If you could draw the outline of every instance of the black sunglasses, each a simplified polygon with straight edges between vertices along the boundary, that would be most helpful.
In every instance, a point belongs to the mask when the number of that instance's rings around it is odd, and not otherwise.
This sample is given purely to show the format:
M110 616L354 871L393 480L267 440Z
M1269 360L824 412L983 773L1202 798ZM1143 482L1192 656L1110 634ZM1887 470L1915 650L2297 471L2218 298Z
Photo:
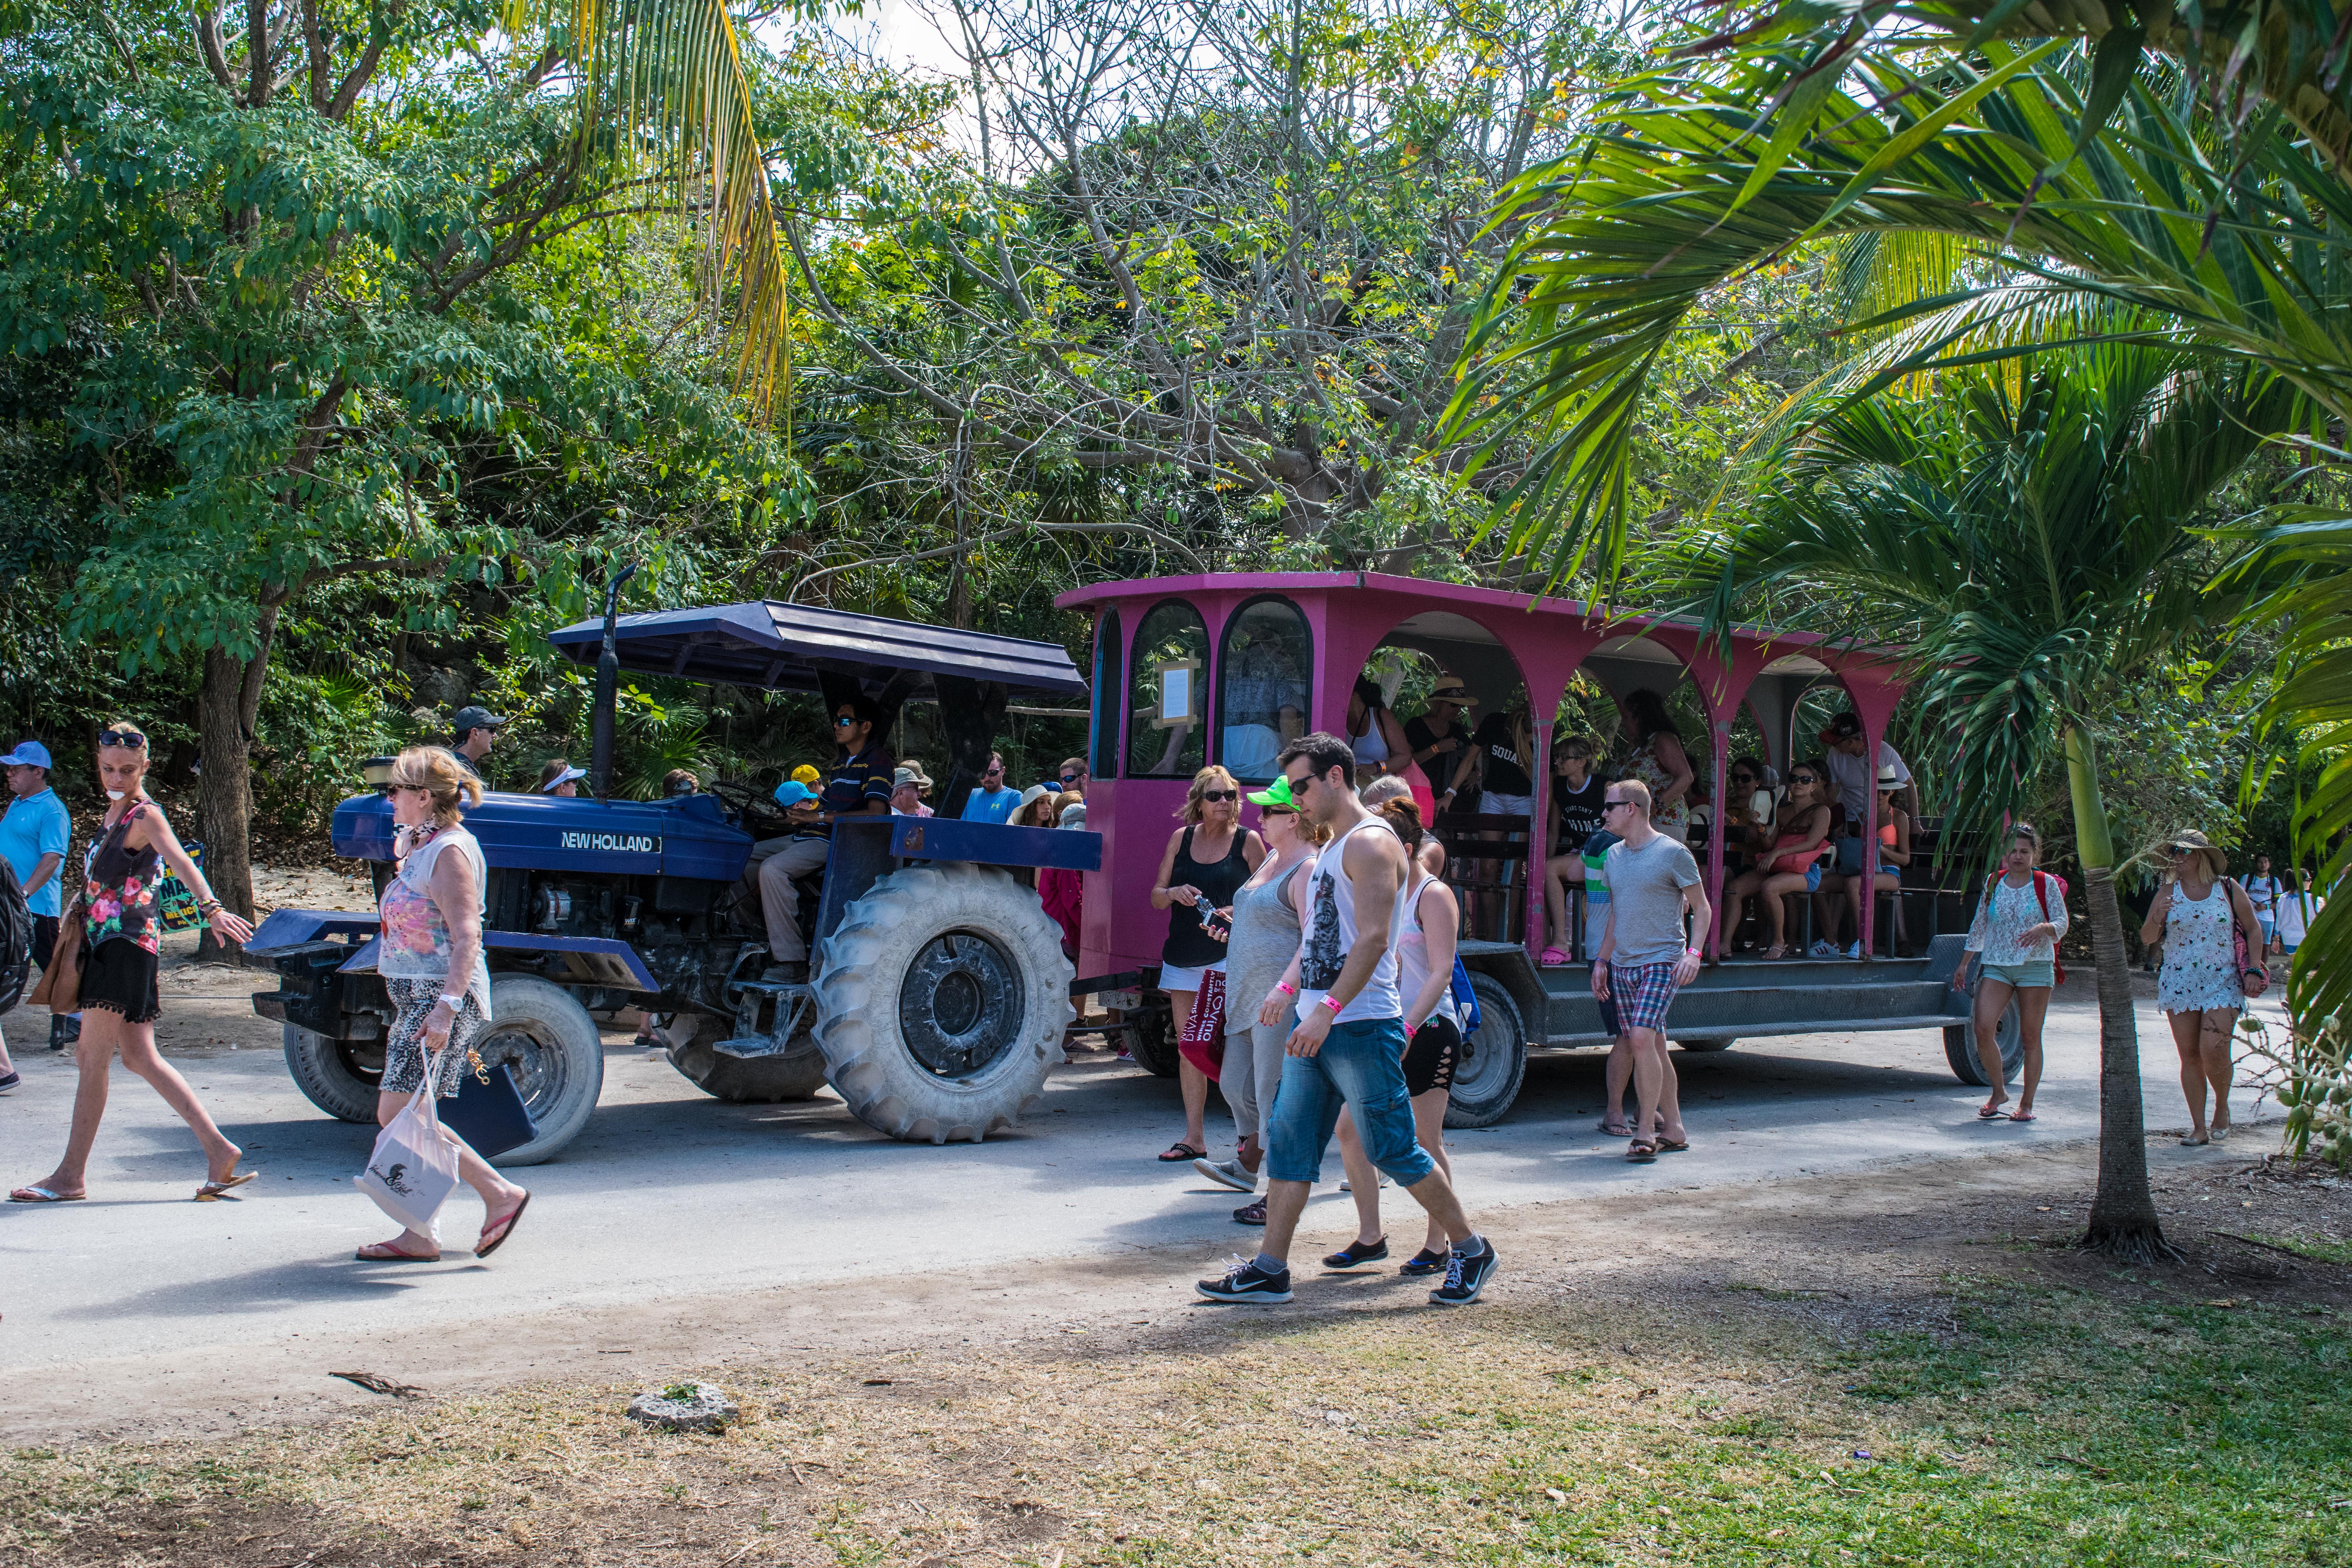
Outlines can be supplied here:
M1059 775L1060 781L1065 784L1074 783L1084 775L1075 773L1065 773Z
M1791 783L1811 784L1821 782L1819 776L1809 773L1791 773Z
M136 731L125 729L102 731L98 737L98 743L100 748L142 748L147 744L147 738Z
M1203 803L1219 803L1230 800L1240 800L1241 791L1204 790L1200 797Z
M983 770L983 776L997 776L1003 774L1004 768L1000 764L991 766Z
M1734 782L1757 782L1758 775L1752 773L1744 771L1735 771L1729 775Z
M859 721L858 718L854 715L836 715L833 721L834 726L837 728L845 728L853 725Z

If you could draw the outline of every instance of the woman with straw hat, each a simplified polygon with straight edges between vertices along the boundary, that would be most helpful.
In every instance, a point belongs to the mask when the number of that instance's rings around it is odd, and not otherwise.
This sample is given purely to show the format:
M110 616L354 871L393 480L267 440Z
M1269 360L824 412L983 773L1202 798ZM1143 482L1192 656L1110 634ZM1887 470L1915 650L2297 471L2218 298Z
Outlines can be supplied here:
M2180 1059L2182 1089L2191 1116L2191 1129L2180 1141L2185 1147L2225 1140L2231 1127L2227 1100L2232 1079L2231 1043L2236 1019L2247 998L2266 988L2268 976L2258 962L2264 938L2244 889L2226 877L2226 858L2202 833L2185 829L2164 846L2170 870L2150 906L2140 940L2164 942L2158 1000L2170 1025ZM2205 1102L2209 1085L2214 1106L2209 1128ZM2247 940L2244 950L2237 948L2232 925Z

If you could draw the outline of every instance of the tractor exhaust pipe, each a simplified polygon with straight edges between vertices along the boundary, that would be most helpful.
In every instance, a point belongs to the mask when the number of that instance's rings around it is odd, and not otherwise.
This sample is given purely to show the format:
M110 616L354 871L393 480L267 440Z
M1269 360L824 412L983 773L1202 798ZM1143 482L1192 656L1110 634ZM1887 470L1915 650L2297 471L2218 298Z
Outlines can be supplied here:
M602 647L597 665L592 712L591 785L600 804L609 799L609 780L613 758L618 667L616 648L617 602L623 587L639 568L634 562L608 582L605 596Z

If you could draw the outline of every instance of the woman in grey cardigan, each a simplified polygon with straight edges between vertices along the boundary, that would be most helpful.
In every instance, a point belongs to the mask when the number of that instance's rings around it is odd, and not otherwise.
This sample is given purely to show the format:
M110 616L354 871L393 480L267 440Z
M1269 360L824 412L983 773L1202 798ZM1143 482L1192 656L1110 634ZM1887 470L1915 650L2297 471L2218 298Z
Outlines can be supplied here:
M1236 1158L1220 1162L1202 1157L1192 1162L1202 1174L1234 1190L1255 1193L1264 1152L1260 1131L1280 1079L1286 1042L1291 1026L1289 999L1276 989L1300 946L1301 924L1298 908L1301 874L1312 865L1320 833L1296 807L1286 780L1277 777L1267 789L1245 796L1261 809L1260 831L1268 852L1237 892L1226 914L1230 921L1226 966L1229 1007L1219 1084L1243 1138ZM1235 1213L1242 1224L1264 1224L1263 1204L1255 1203ZM1221 922L1211 921L1210 931L1217 933Z

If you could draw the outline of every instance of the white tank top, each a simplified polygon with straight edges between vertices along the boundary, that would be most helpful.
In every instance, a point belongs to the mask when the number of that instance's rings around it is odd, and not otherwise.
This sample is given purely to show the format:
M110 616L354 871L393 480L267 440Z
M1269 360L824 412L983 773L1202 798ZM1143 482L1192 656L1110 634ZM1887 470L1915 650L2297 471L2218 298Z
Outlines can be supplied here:
M1420 903L1423 894L1436 879L1423 871L1405 895L1406 922L1397 944L1399 966L1398 981L1401 1002L1409 1005L1426 984L1431 971L1427 938L1421 921ZM1460 1026L1451 994L1449 969L1449 988L1442 992L1429 1016Z
M1339 974L1359 935L1354 890L1343 868L1343 847L1354 833L1370 830L1395 837L1393 831L1376 817L1368 817L1321 850L1308 880L1307 910L1303 913L1298 1009L1302 1018L1319 1005ZM1407 913L1407 900L1401 895L1392 906L1385 949L1368 984L1334 1017L1335 1024L1402 1016L1398 984L1399 941Z
M1378 765L1387 762L1391 752L1385 740L1380 721L1381 710L1368 710L1365 733L1350 736L1354 760L1358 765Z

